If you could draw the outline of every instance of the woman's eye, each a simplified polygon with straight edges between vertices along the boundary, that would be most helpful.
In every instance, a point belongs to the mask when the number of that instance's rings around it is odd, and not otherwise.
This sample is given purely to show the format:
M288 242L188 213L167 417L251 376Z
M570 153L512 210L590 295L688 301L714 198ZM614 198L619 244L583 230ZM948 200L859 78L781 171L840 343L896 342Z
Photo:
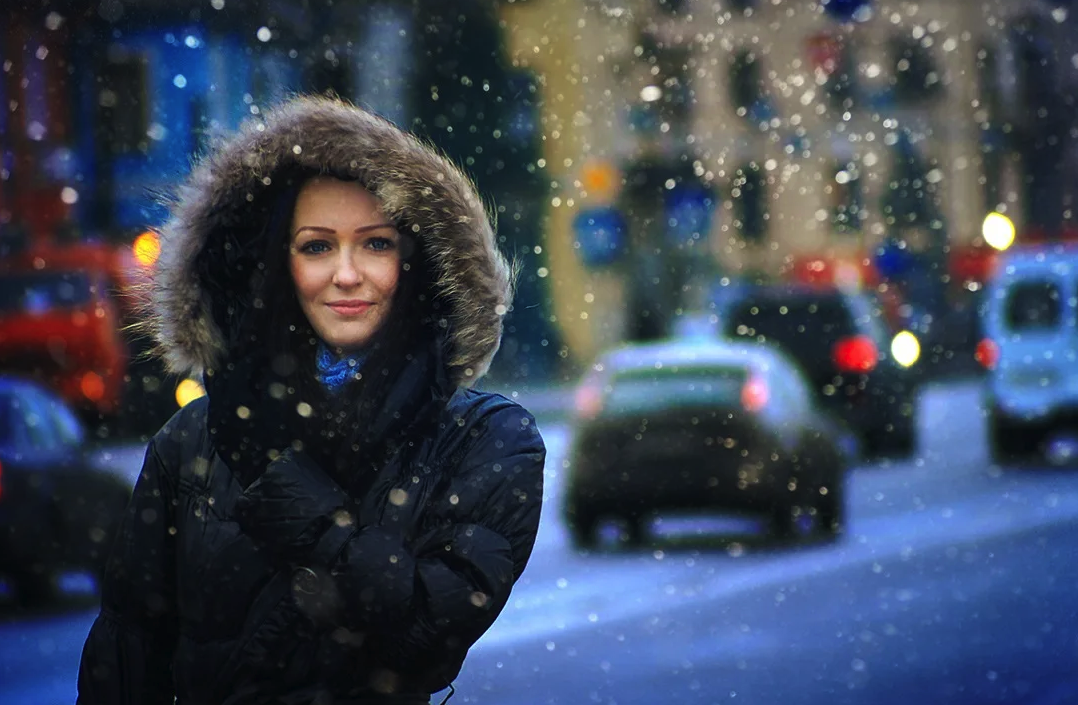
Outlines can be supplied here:
M377 251L385 251L392 250L395 246L395 242L388 238L379 237L373 238L367 243L369 247Z
M320 241L311 241L300 248L302 252L313 254L321 254L328 251L329 247L327 243Z

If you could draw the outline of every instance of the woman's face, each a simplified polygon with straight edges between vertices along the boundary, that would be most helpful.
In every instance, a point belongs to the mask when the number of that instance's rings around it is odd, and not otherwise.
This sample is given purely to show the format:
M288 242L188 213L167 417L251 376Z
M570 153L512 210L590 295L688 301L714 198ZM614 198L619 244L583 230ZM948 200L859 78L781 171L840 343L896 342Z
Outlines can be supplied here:
M317 177L307 182L299 193L291 224L290 269L302 310L318 336L330 346L348 351L364 347L388 318L401 271L401 237L394 226L383 214L379 200L358 183L327 177Z

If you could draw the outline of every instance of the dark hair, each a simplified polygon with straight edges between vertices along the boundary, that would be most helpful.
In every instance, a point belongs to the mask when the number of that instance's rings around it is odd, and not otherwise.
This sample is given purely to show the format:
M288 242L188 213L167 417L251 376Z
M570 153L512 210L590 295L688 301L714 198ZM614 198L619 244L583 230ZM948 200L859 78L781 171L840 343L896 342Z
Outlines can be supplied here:
M350 180L354 178L305 169L285 168L274 173L271 184L255 200L250 226L233 229L217 252L203 252L200 270L204 282L211 282L215 290L210 291L215 321L226 326L225 337L240 346L229 355L257 354L272 369L264 371L291 387L293 400L308 402L315 411L310 420L322 437L320 460L339 462L386 439L368 437L394 384L409 364L412 356L435 342L437 305L433 295L431 271L421 240L402 229L402 269L387 318L369 342L360 377L349 381L341 393L330 395L316 377L316 357L320 340L303 312L294 286L281 286L281 282L291 282L289 255L291 222L300 191L310 179L321 175ZM216 269L215 277L207 269Z

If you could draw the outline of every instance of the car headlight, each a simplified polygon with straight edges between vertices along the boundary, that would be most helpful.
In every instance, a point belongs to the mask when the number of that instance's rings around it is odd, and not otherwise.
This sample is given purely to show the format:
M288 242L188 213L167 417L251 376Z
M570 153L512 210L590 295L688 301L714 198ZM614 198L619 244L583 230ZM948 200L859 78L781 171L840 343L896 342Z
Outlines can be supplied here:
M902 331L894 336L891 343L890 349L892 357L898 364L904 367L910 367L918 361L921 352L919 342L916 336L909 331Z

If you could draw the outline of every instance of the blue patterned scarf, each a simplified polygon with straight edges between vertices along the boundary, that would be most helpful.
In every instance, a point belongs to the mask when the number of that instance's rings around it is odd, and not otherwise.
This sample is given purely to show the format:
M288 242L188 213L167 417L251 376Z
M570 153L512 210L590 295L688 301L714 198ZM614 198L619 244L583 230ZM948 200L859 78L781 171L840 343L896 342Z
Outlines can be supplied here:
M364 354L350 354L339 357L325 344L320 344L317 351L316 359L318 380L331 392L335 393L341 390L350 378L359 372L365 358Z

